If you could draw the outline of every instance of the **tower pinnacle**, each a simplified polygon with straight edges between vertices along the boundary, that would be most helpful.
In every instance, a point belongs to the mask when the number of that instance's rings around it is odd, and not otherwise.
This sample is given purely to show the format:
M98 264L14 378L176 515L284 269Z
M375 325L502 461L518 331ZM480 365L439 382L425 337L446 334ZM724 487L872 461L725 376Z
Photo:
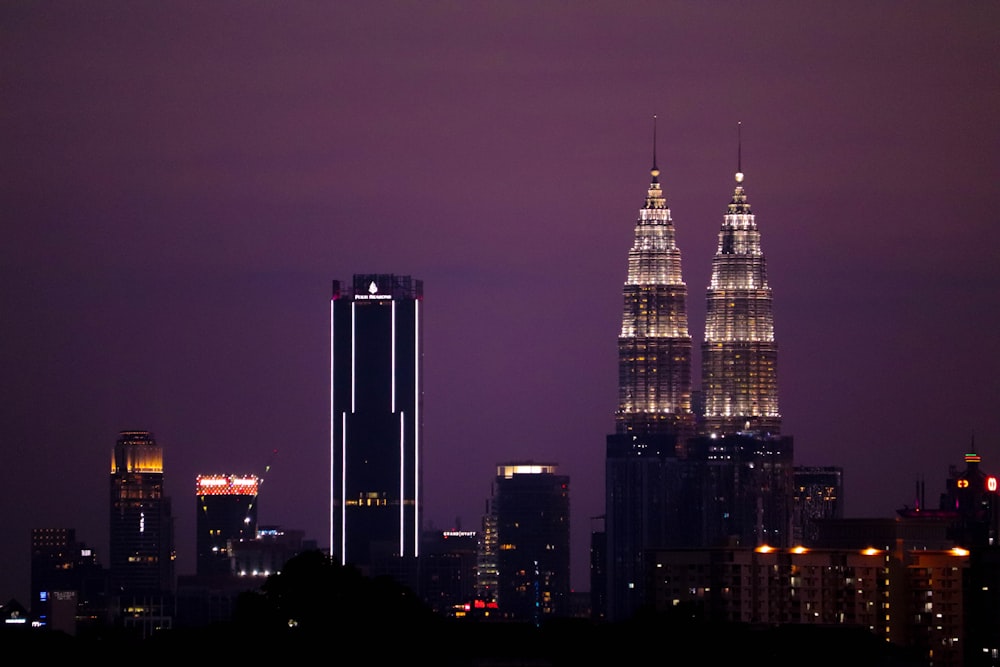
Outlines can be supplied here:
M744 177L741 165L741 121L738 121L738 161L737 172L735 175L735 179L737 183L742 183Z
M660 172L657 166L656 149L656 121L657 117L654 113L653 118L653 157L651 173L652 178L652 182L656 183Z

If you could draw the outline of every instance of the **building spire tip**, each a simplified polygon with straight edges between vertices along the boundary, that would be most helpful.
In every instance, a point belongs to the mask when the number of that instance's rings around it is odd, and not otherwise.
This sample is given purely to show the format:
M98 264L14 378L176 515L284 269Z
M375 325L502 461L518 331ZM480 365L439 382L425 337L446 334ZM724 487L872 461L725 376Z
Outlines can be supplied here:
M738 120L738 159L737 172L735 176L736 183L742 183L744 176L741 164L741 128L742 122Z
M660 172L657 165L656 146L656 125L657 115L653 114L653 157L651 173L654 183L657 179Z

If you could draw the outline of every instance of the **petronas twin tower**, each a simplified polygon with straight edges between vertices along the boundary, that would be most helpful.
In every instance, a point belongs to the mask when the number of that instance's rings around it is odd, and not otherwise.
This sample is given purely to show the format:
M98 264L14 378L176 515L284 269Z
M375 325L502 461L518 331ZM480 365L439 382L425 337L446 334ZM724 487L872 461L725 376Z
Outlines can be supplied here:
M717 250L712 262L711 282L708 288L705 336L702 348L702 384L704 396L703 430L713 433L730 433L748 431L779 434L781 419L779 411L777 379L777 347L775 342L771 290L767 281L766 264L760 241L760 235L743 187L744 175L738 165L735 190L719 232Z
M759 233L744 188L741 160L738 156L735 191L723 217L707 295L705 331L701 349L701 392L692 390L692 339L688 329L687 296L671 213L659 181L654 124L652 178L638 218L623 291L623 317L618 341L619 399L615 417L615 433L607 438L606 468L607 614L610 619L624 619L644 603L646 553L653 549L787 543L791 527L792 439L781 435L772 300Z
M777 355L774 333L771 290L767 281L765 257L761 249L760 235L744 189L742 171L737 171L735 191L722 222L707 295L707 313L702 355L703 410L692 406L692 340L688 330L687 295L671 214L661 187L656 162L654 129L654 151L650 185L636 224L634 244L629 252L622 325L618 341L619 361L619 403L616 415L616 433L676 433L682 440L699 433L732 433L757 430L778 435L780 428L776 371Z

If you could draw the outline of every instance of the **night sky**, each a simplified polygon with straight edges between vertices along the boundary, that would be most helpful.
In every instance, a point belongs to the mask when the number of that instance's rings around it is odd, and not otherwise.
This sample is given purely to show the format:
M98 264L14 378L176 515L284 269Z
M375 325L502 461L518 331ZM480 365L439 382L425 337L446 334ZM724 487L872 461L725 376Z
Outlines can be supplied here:
M71 526L107 566L110 456L120 429L150 430L164 449L166 485L176 518L179 575L194 572L195 476L200 473L261 473L260 522L301 530L327 548L330 281L364 273L405 273L424 281L425 520L438 528L478 529L498 463L522 459L557 463L570 478L574 589L589 590L587 552L593 517L604 512L604 450L617 400L617 350L627 257L649 180L656 118L657 160L683 260L696 378L711 260L737 168L739 123L746 191L761 235L774 302L783 433L795 437L795 464L843 466L847 517L888 517L914 502L919 479L934 505L952 466L975 444L987 472L1000 472L1000 265L1000 122L1000 2L263 2L12 2L0 4L0 550L0 600L28 601L30 530Z

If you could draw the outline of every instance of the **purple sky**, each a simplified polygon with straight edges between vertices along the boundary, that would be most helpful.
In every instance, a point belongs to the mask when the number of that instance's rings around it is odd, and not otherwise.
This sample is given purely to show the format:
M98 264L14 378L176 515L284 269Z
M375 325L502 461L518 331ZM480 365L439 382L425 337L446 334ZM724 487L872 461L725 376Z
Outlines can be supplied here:
M178 537L178 574L194 573L194 477L200 473L259 473L278 449L260 497L260 521L304 530L326 547L329 282L367 272L411 274L425 284L425 518L441 528L477 529L497 463L518 459L555 462L571 479L573 586L587 591L589 519L604 512L604 448L617 400L616 347L628 251L650 176L652 116L657 114L658 164L682 255L694 349L700 348L711 259L737 167L737 123L742 122L742 165L773 288L783 431L794 436L797 465L843 465L847 515L885 518L913 500L916 481L924 478L931 503L974 439L987 472L1000 471L1000 313L1000 178L1000 4L924 2L238 2L3 3L0 7L0 220L0 598L27 601L31 527L73 527L106 564L110 454L120 429L150 429L164 449Z

